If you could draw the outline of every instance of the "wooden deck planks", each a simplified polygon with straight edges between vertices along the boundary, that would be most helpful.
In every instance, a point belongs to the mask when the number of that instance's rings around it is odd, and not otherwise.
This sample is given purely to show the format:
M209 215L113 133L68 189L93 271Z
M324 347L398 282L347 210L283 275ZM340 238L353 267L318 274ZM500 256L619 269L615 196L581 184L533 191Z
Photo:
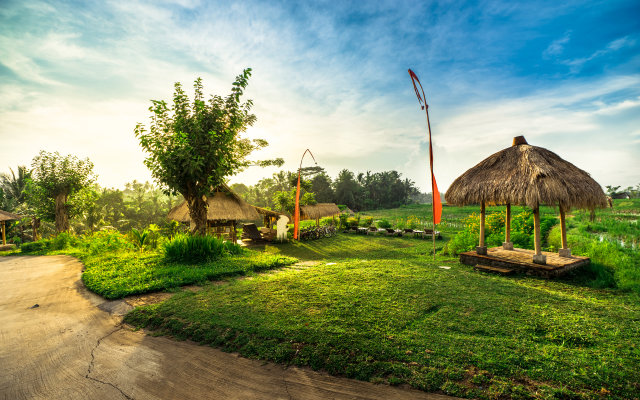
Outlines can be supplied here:
M523 249L505 250L501 247L487 248L487 255L482 255L478 254L474 251L465 252L460 254L460 262L467 265L475 265L479 264L493 267L510 268L518 270L525 273L537 275L545 277L559 276L575 268L589 264L590 260L588 257L574 256L570 258L560 257L557 253L542 252L547 258L547 265L542 265L533 263L532 258L535 251Z

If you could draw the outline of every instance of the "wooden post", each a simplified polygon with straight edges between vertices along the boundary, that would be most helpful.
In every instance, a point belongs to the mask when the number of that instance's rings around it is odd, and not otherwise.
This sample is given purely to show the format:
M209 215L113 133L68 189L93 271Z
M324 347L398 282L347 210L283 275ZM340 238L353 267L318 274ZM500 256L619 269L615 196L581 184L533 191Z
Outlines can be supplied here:
M317 217L316 220L316 227L319 227L319 219L321 218Z
M541 246L541 240L540 219L540 215L539 206L533 209L534 217L534 243L535 253L533 257L533 262L539 264L546 264L546 256L542 255Z
M571 249L568 248L566 231L565 214L565 210L561 204L559 208L560 216L561 240L561 244L562 248L558 251L559 256L564 257L571 257Z
M5 226L5 221L2 221L2 244L5 245L6 245Z
M513 244L510 239L511 216L511 204L507 202L506 206L505 237L505 241L503 244L503 249L508 250L513 250Z
M479 233L479 246L475 248L477 254L487 255L487 249L485 245L485 203L483 200L481 203L480 232ZM434 229L435 231L435 226Z

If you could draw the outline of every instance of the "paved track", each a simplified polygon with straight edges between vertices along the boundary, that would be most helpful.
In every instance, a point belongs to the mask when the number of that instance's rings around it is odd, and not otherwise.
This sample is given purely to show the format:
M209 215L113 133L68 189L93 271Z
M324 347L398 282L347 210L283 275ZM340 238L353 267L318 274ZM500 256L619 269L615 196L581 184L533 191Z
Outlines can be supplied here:
M0 399L284 399L412 399L445 400L451 397L333 377L306 369L282 366L243 358L205 346L146 335L121 326L121 315L131 307L122 301L109 302L86 290L80 279L82 264L74 258L63 256L0 257Z

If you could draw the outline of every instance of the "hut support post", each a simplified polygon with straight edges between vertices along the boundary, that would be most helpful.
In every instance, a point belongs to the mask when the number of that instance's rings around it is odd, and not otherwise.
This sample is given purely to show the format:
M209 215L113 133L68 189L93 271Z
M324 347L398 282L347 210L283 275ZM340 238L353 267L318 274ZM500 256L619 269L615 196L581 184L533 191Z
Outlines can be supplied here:
M511 204L507 203L506 207L505 236L505 241L503 244L503 249L508 250L513 250L513 244L510 239L511 216Z
M546 264L546 256L542 254L541 247L541 239L540 218L540 214L539 207L535 207L533 210L534 218L534 233L535 253L533 257L533 262L539 264Z
M483 200L481 203L480 232L479 233L479 245L476 249L476 254L487 255L487 248L485 245L485 204ZM435 233L435 226L434 228L434 235Z
M2 221L2 230L1 228L2 234L2 245L6 245L6 240L5 221Z
M565 215L565 211L561 204L559 208L560 216L561 239L562 247L558 253L560 257L567 257L567 258L571 257L571 250L572 249L568 248L566 231Z

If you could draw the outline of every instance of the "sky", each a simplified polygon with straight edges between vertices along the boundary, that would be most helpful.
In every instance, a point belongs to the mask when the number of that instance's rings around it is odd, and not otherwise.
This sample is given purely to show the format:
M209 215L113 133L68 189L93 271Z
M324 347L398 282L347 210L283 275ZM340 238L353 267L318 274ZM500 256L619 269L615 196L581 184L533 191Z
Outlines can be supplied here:
M311 149L318 163L334 178L344 167L355 172L397 170L426 192L430 191L426 118L416 99L407 69L417 72L426 93L433 138L434 170L440 191L445 191L454 179L490 155L511 145L513 136L524 135L530 144L547 148L587 172L602 185L636 186L640 179L640 1L516 1L268 1L128 0L80 1L0 0L0 173L28 164L40 150L70 154L93 161L100 186L122 188L126 182L152 180L133 130L138 122L149 125L151 100L171 100L174 82L181 82L191 97L193 80L202 77L205 94L228 95L235 77L249 66L253 71L244 99L252 99L257 122L245 132L247 137L267 139L270 146L251 155L255 159L284 158L284 170L296 171L305 148ZM277 167L251 167L230 180L250 185L278 171ZM314 165L308 157L302 165Z

